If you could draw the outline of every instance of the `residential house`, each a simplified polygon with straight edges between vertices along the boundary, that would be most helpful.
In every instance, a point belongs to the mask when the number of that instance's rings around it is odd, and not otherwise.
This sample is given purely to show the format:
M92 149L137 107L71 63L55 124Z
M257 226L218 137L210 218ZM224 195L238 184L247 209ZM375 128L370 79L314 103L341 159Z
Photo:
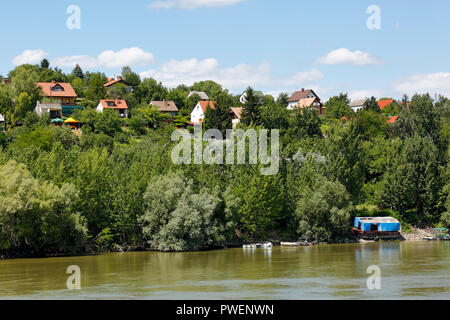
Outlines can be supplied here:
M43 102L38 101L35 110L38 115L41 115L46 112L50 112L51 118L56 117L62 117L62 115L69 116L72 114L75 109L84 109L80 106L77 106L75 102L77 95L70 83L60 83L53 81L51 82L41 82L37 83L37 86L40 87L44 98ZM55 115L60 111L58 116Z
M196 95L200 97L200 100L210 100L210 99L206 93L202 91L191 91L188 96L188 98L192 97L192 96Z
M237 108L231 108L230 113L232 119L232 123L234 129L240 122L241 121L243 108L239 107L235 107Z
M75 101L77 97L77 95L72 87L70 83L60 83L54 81L50 82L37 82L37 86L41 88L43 95L46 99L45 103L58 103L62 105L70 106L71 105L75 105Z
M191 123L196 124L201 123L204 121L205 117L205 113L208 107L208 105L211 109L215 109L216 102L214 101L199 101L195 107L194 108L191 114Z
M377 102L380 108L380 110L382 110L394 102L393 98L388 100L381 100Z
M364 108L364 106L367 100L367 98L363 99L361 99L355 100L351 102L350 107L353 111L354 112L356 113Z
M320 102L320 99L315 93L313 90L305 90L303 87L301 91L297 91L292 94L288 101L288 110L292 110L298 107L300 100L304 99L317 98Z
M103 86L107 89L109 95L113 95L112 96L123 93L123 91L119 91L117 87L122 86L124 87L124 93L132 93L133 89L131 85L124 80L120 75L119 77L115 78L108 78L108 82Z
M258 101L258 102L261 106L263 103L264 98L264 94L260 91L254 91L254 95L257 97ZM240 103L242 104L245 104L247 101L247 93L246 91L241 95L240 99Z
M150 104L156 107L158 107L158 110L162 113L164 113L170 115L171 117L175 117L179 110L176 105L174 101L170 101L165 100L161 101L151 101L151 103Z
M292 110L298 108L303 108L314 107L317 111L319 115L323 115L325 113L325 109L322 104L320 99L313 90L307 90L303 89L300 91L294 92L288 101L288 105L287 109Z
M49 113L50 117L50 119L53 119L62 118L62 105L59 103L42 103L39 101L37 101L37 105L36 106L35 111L38 116L41 116L46 113Z
M127 104L125 100L113 99L107 99L105 100L100 100L100 102L96 109L97 112L103 112L104 109L111 109L116 110L121 118L128 118L128 108Z

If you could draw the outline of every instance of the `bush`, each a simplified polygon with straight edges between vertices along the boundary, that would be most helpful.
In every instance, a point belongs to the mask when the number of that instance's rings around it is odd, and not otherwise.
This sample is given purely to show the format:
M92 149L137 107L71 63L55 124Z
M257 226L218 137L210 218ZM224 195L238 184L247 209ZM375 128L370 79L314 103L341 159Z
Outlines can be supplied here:
M154 178L149 185L144 196L146 210L140 219L143 226L143 234L151 247L162 251L175 251L196 250L215 246L224 242L223 234L225 228L215 214L220 202L219 198L209 192L194 193L191 181L186 181L182 175L173 173L168 175Z
M65 184L60 188L48 182L43 182L33 178L24 165L12 160L0 168L0 215L0 252L6 252L20 250L24 250L29 253L37 255L48 251L53 252L74 253L82 250L87 237L87 229L83 219L75 210L78 199L78 193L73 185Z

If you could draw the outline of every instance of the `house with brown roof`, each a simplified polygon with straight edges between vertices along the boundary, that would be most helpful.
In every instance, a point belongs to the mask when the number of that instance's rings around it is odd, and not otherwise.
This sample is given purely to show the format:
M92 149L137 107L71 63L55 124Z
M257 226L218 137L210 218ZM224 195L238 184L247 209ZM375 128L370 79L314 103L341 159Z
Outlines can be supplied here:
M366 98L362 99L354 100L350 103L350 108L351 108L353 112L357 113L359 111L363 109L365 104L368 99Z
M234 129L240 122L241 121L243 108L241 107L230 108L230 115L232 119L232 123Z
M151 103L150 104L158 108L158 110L162 113L168 114L172 117L175 117L179 110L174 101L162 100L164 101L151 101Z
M325 109L322 104L320 99L313 90L309 89L309 90L302 89L302 90L294 92L288 101L288 105L287 110L293 110L299 108L304 108L313 107L317 110L319 115L325 114Z
M124 94L125 93L132 93L133 89L131 85L124 80L120 75L119 77L115 78L108 78L108 80L106 84L104 84L104 86L107 90L109 95L112 95L121 94L123 91L119 91L118 87L124 87Z
M209 96L204 92L202 91L192 91L188 94L188 98L189 98L195 95L199 96L200 100L210 100Z
M199 101L195 107L194 108L191 114L191 123L201 123L204 121L207 108L209 107L214 110L215 108L216 102L214 101Z
M66 83L51 81L53 82L38 82L35 86L40 87L43 95L46 99L45 103L58 103L62 105L74 105L77 95L74 90L70 83Z
M125 100L113 99L107 99L103 100L100 100L100 102L96 109L97 112L103 112L103 110L108 109L116 110L120 117L123 118L128 118L128 108L127 104Z

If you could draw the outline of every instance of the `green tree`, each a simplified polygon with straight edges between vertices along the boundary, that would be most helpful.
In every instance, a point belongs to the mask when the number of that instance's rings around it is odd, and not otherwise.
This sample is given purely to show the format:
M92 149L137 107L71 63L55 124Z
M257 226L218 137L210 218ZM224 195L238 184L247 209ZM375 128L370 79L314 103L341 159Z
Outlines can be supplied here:
M25 166L14 161L10 161L0 168L0 208L0 251L13 252L17 250L25 250L29 253L36 255L43 254L47 249L56 252L76 253L81 251L87 238L87 231L82 217L77 213L74 205L78 198L78 193L73 185L65 184L60 188L48 182L43 182L33 178Z
M423 138L418 136L406 139L400 149L394 150L392 162L383 179L383 191L381 194L381 203L383 208L391 209L400 213L401 217L406 221L413 224L418 223L430 223L437 222L439 213L438 208L439 193L441 189L441 184L438 170L439 166L437 148L429 137Z
M222 91L222 86L219 84L211 80L206 80L208 81L203 81L197 82L193 84L192 89L194 91L202 91L206 93L211 100L217 100L218 96Z
M72 74L73 76L80 79L84 79L84 74L81 67L77 64L76 65L74 69L73 68Z
M149 184L144 197L146 211L140 218L144 235L151 247L164 251L176 251L193 250L215 246L222 243L226 240L223 236L226 228L216 214L220 201L217 196L206 191L195 193L191 181L186 181L181 174L170 174L165 176L156 177Z
M376 98L372 96L371 98L367 99L365 103L364 104L364 110L370 110L376 112L381 113L381 110L378 104L378 102Z
M244 125L248 126L252 124L256 126L260 124L261 108L258 97L255 95L255 91L249 86L246 91L246 102L244 105L242 113L242 117L241 121Z
M48 69L50 65L50 64L48 60L44 58L44 59L41 60L40 67L43 69Z
M126 82L133 87L137 87L141 82L140 76L136 73L132 71L130 67L126 66L127 67L123 67L122 72L122 76L125 82Z
M148 104L152 101L160 101L167 98L168 91L162 84L151 78L146 78L135 88L133 93L137 100L139 104Z
M287 108L288 104L289 96L287 93L280 93L276 101L279 106L283 108Z
M218 95L216 103L213 110L209 104L205 113L205 129L216 129L221 131L224 136L227 129L232 129L232 120L230 114L231 107L233 102L231 97L227 93L223 92Z
M318 241L316 242L335 240L340 237L344 237L350 232L350 218L351 206L350 197L344 186L338 182L333 182L322 178L317 181L312 187L304 189L300 193L296 211L296 216L298 220L298 232L303 239L308 239Z
M329 118L335 119L339 119L343 117L352 117L354 114L352 110L349 106L349 99L347 94L342 94L342 92L339 96L335 96L330 98L324 105L326 112L326 117Z

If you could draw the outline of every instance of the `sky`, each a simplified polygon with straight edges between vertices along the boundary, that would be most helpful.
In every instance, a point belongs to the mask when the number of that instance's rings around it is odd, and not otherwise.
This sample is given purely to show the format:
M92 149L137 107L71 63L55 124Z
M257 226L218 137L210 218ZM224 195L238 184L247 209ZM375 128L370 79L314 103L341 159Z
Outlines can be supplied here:
M119 75L123 66L128 65L143 78L151 76L170 88L183 83L189 85L202 80L215 80L235 94L242 93L249 85L268 94L291 93L302 88L313 89L323 100L343 92L355 99L373 96L399 98L404 94L424 93L450 95L450 18L450 0L413 1L409 0L327 0L315 1L293 0L135 0L131 1L79 0L44 0L36 1L10 1L3 3L0 12L0 30L2 46L0 53L0 74L4 76L16 66L25 63L38 63L46 57L53 67L57 66L69 73L78 62L84 71L102 71L108 76Z

